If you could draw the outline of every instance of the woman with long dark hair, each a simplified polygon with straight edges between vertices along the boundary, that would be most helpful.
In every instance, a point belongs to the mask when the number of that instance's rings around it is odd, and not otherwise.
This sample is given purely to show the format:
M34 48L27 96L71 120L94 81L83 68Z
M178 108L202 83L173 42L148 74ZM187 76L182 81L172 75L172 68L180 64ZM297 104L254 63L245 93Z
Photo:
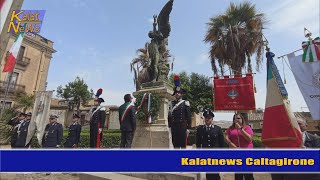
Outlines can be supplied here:
M233 117L233 124L227 129L225 139L230 148L253 148L253 144L252 142L253 136L253 132L250 126L246 124L246 123L242 115L237 113ZM246 180L254 180L253 174L249 174L235 174L235 180L243 180L243 176Z

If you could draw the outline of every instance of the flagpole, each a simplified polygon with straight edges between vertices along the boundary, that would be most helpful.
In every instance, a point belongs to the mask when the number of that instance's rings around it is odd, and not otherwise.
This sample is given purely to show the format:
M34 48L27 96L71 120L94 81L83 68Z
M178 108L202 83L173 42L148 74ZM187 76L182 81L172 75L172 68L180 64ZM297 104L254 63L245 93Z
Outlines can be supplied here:
M282 55L283 56L276 57L279 59L292 53L294 53L302 50L302 48L297 50L296 50L290 53Z
M308 29L304 28L304 35L307 39L308 37L308 41L312 41L312 36L311 38L312 34ZM278 59L279 59L292 53L299 52L297 51L304 50L302 48L297 50L296 50L292 52L278 57Z
M10 52L8 50L7 52L3 54L5 55L4 59L7 59L9 56ZM2 64L1 65L2 60L0 56L0 81L1 79L1 72L2 74L1 70Z
M3 114L3 112L5 108L6 99L8 95L9 87L14 71L17 61L17 57L13 57L15 58L14 65L12 71L11 73L10 71L10 73L6 89L4 97L2 104L2 106L0 114L0 119L2 118ZM19 45L19 49L20 49L24 36L24 34L25 32L20 32L17 36L15 41L10 50L10 54L11 53L12 53L12 48L18 48L14 46L17 44L15 44L17 39L18 39L21 34L22 33L21 41ZM9 54L7 58L7 62L8 60L10 56L11 55ZM24 29L26 29L26 22L24 25Z
M5 110L5 106L6 100L8 94L10 83L12 79L12 75L13 75L16 63L16 60L12 71L13 72L10 72L7 85L4 97L2 102L2 106L0 114L0 119L2 118L4 110Z

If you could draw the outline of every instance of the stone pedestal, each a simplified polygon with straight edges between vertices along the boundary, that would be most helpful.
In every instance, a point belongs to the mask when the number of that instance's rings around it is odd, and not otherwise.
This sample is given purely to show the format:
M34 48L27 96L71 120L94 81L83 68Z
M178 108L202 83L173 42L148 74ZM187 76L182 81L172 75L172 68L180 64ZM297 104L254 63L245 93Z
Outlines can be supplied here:
M168 116L169 102L175 98L172 96L173 92L173 87L168 84L169 83L163 82L156 82L154 83L148 83L142 84L142 88L138 91L133 93L134 96L140 93L150 93L159 95L161 99L160 110L159 115L155 123L151 124L147 124L137 123L137 126L132 145L133 148L140 148L144 149L151 148L162 148L169 149L173 148L171 140L171 132L169 132L168 123Z

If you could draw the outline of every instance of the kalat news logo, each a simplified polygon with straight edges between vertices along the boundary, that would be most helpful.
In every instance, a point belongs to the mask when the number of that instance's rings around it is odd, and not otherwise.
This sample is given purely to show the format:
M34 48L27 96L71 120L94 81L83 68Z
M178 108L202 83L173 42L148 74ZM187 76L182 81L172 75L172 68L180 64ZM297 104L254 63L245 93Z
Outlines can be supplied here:
M45 13L45 10L13 10L10 18L10 22L8 27L8 31L7 32L15 33L19 33L23 32L28 33L40 33L41 28Z

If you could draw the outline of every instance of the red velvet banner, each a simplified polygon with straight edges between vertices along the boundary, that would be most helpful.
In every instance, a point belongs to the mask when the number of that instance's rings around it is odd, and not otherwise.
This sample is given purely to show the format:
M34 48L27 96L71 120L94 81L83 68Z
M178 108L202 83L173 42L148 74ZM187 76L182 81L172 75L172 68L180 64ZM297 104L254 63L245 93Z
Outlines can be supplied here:
M222 80L217 77L214 78L214 109L217 110L226 110L230 111L237 110L255 110L255 100L254 95L253 78L251 74L247 74L247 76L245 77L237 76L233 78L226 77L226 75Z

